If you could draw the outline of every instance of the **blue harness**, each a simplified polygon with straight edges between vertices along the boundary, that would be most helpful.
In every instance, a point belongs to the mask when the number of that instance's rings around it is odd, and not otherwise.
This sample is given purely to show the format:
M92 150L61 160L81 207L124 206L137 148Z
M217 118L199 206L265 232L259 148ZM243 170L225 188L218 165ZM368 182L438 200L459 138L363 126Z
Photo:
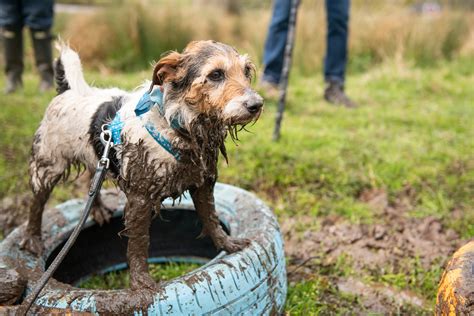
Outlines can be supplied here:
M139 101L134 111L136 116L141 119L143 114L149 112L152 107L156 105L158 108L161 115L164 115L163 98L163 94L159 88L150 92L145 92ZM180 161L180 153L174 148L169 140L161 134L151 122L148 121L143 124L143 126L158 144L175 158L176 160ZM108 125L108 127L112 134L112 138L114 145L121 144L121 133L125 122L121 118L119 110L115 117ZM174 117L171 121L171 127L175 129L180 129L182 125L179 117Z

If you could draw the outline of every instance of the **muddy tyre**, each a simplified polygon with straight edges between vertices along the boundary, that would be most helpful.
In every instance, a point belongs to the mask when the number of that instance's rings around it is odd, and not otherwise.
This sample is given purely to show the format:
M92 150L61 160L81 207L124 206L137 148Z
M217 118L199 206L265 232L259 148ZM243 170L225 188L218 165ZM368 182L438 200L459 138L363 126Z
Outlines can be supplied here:
M436 307L436 315L474 315L474 239L468 243L456 251L451 259L448 263L442 276L438 289Z
M239 315L243 314L254 315L280 314L283 310L287 288L285 261L281 234L275 217L268 207L251 193L229 185L217 184L215 191L216 208L222 223L231 236L249 238L252 242L250 246L239 252L229 255L224 252L217 253L209 239L205 238L196 239L201 229L190 198L184 197L181 203L173 206L172 201L165 201L161 219L153 220L151 233L150 262L178 261L185 262L206 262L202 267L178 278L162 283L156 292L133 292L127 289L117 290L88 290L74 287L90 275L126 268L125 260L126 238L121 238L116 234L121 230L124 200L122 195L109 191L103 194L104 203L116 211L110 224L98 227L92 220L88 221L77 242L38 299L33 307L34 312L47 314L58 312L105 314L192 315ZM52 260L75 226L84 206L84 200L70 200L44 213L43 236L45 251L42 257L38 258L20 250L18 246L26 225L18 226L0 245L0 268L27 281L25 288L17 304L32 290L38 278ZM0 306L0 314L15 313L19 305ZM0 299L4 287L0 281Z

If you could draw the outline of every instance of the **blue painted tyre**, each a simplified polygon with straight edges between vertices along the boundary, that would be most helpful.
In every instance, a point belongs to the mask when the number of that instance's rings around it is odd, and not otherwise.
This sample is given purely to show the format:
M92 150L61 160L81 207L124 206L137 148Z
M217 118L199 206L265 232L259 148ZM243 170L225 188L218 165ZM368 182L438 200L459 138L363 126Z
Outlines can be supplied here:
M282 238L276 218L269 208L251 193L229 185L217 184L215 190L216 207L220 220L231 236L250 238L252 242L250 246L239 252L229 255L224 252L217 253L210 240L206 238L196 239L201 230L191 199L184 196L179 204L173 205L172 201L165 201L161 219L153 221L151 232L150 262L162 262L173 261L206 263L199 268L175 279L162 283L158 292L133 292L127 289L117 290L95 290L81 289L74 286L91 275L126 268L125 260L126 238L121 238L117 235L123 227L122 220L125 197L109 190L103 194L104 203L116 210L110 224L98 227L92 220L88 221L76 243L34 305L33 312L46 314L71 312L75 313L145 315L264 315L282 313L287 291L285 261ZM27 282L23 297L31 292L38 278L52 260L76 225L84 205L83 200L71 200L45 212L43 219L43 238L46 251L42 257L38 258L20 250L18 244L25 228L25 224L16 229L0 244L0 270L13 271ZM15 313L19 305L0 306L0 314Z

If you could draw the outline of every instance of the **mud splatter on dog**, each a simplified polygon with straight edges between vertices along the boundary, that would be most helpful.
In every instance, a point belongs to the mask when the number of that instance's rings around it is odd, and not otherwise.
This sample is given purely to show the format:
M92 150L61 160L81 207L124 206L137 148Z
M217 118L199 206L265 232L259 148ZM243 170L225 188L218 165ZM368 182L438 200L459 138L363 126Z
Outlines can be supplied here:
M213 41L196 41L189 44L183 52L169 52L158 61L154 68L151 82L146 82L134 92L130 93L116 88L100 89L89 86L84 79L78 55L65 45L61 47L57 78L59 95L52 100L36 133L30 164L31 185L34 196L28 222L27 233L21 247L37 254L41 252L41 216L46 202L55 185L69 174L68 169L74 164L81 164L90 174L94 171L101 149L97 139L103 124L109 124L119 114L121 119L120 144L115 146L112 155L113 166L110 175L127 197L125 216L125 229L122 234L128 236L127 256L130 269L131 290L154 290L157 286L148 273L149 228L154 213L159 213L161 202L167 197L177 198L189 189L199 217L203 224L203 232L212 239L217 248L232 252L238 251L247 245L249 241L229 237L220 226L214 206L213 189L218 176L217 165L220 153L227 159L225 144L226 136L237 138L237 132L250 123L257 121L263 109L263 99L249 86L255 69L248 56L239 54L233 47ZM137 115L134 110L142 99L155 91L162 93L162 101L156 103L145 113ZM107 214L99 198L94 205L97 214Z

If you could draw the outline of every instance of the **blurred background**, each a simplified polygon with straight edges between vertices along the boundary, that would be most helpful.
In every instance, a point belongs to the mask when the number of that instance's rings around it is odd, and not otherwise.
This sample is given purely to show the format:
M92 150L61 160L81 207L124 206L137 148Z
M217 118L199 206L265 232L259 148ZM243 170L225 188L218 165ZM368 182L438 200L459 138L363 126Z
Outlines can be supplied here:
M180 50L191 40L210 38L228 43L248 53L257 61L261 61L263 44L271 12L272 1L268 0L174 0L63 0L57 1L54 32L70 42L79 52L86 66L105 71L126 71L144 69L163 52L170 50ZM350 51L349 72L362 72L385 61L408 62L423 66L432 65L439 61L462 56L474 56L474 1L468 0L421 1L409 0L390 0L384 1L352 0L350 27ZM306 74L313 74L320 71L325 48L324 1L302 1L302 7L299 13L294 66L294 70Z
M456 249L474 236L474 43L474 0L352 0L349 43L349 59L346 91L360 106L353 110L328 105L323 99L322 61L325 50L326 23L324 1L303 0L298 14L296 42L281 141L271 142L276 104L274 99L266 98L265 112L248 133L241 133L238 146L228 142L229 164L220 163L220 180L254 192L270 205L278 216L284 237L288 266L289 288L286 311L293 315L334 314L433 314L438 283L447 260ZM263 47L271 14L272 0L62 0L56 2L54 32L78 51L84 64L86 80L100 87L116 86L132 90L151 75L151 64L168 50L182 50L190 40L211 39L234 45L240 52L249 54L261 71ZM25 89L0 98L0 237L24 220L28 202L28 161L33 135L54 92L39 95L30 38L26 36ZM74 197L84 197L85 191L79 186L68 184L57 188L49 206ZM126 286L126 274L94 279L84 287L107 288ZM173 267L177 275L194 267ZM6 82L1 76L0 87Z

